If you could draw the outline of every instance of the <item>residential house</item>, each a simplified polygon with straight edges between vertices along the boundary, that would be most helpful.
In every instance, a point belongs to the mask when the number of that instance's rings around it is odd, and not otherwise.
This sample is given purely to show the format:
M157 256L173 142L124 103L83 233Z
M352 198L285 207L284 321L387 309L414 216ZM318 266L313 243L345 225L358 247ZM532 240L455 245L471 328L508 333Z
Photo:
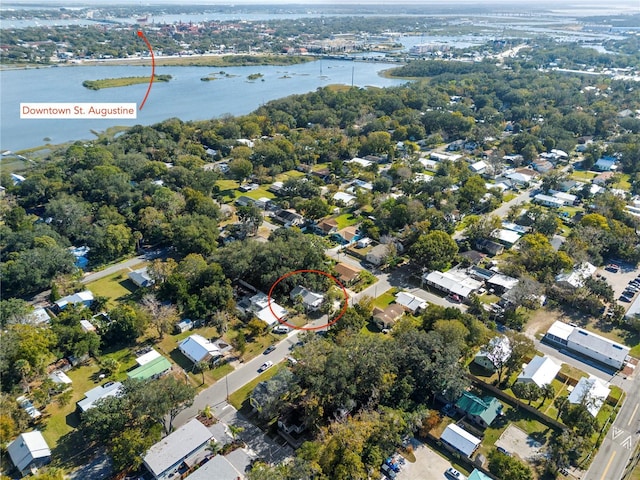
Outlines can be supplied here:
M336 192L333 196L333 200L337 203L341 203L348 207L353 205L356 199L356 197L355 196L345 192Z
M492 238L497 241L503 245L507 248L511 248L515 243L517 243L522 236L522 233L515 231L502 228L501 229L497 229L492 232Z
M410 293L406 292L400 292L396 294L396 298L395 302L403 307L405 310L410 312L414 314L423 310L426 308L427 304L426 300L424 300Z
M616 158L612 157L606 156L608 157L603 157L597 160L593 166L591 170L602 172L606 172L611 171L617 169L615 168Z
M476 250L467 250L469 251L461 252L459 255L467 260L469 264L476 265L482 261L486 256L487 255Z
M6 449L12 462L20 472L21 476L26 476L35 472L39 468L49 464L51 460L51 451L46 441L40 431L37 430L29 432L21 433L18 437L7 445Z
M12 181L13 185L18 185L24 182L27 179L23 176L18 174L12 173L10 173L10 177Z
M348 226L336 232L331 237L336 240L343 245L349 245L354 242L358 235L357 230L357 226L353 225L352 226Z
M483 283L470 277L460 270L453 270L446 272L435 271L423 274L421 283L429 285L445 293L459 296L462 301L468 299L470 295L474 293L482 287Z
M494 290L495 293L501 295L515 287L519 283L518 279L503 274L497 273L486 281L488 287Z
M587 279L593 275L598 268L588 262L584 262L579 265L575 265L571 272L564 272L556 275L555 280L558 285L568 288L576 289L582 287Z
M193 329L194 325L194 322L190 319L182 319L181 321L175 324L174 329L177 333L184 333L185 331L189 331Z
M41 308L36 308L31 312L25 316L24 321L27 323L34 325L46 324L50 323L51 318L49 314L45 308L39 307Z
M403 306L398 304L390 304L384 309L377 307L374 308L373 313L373 320L380 330L390 329L403 316L405 311Z
M90 390L85 393L85 398L77 403L77 407L82 414L95 406L95 404L98 400L112 396L116 396L122 391L122 384L119 382L108 382L103 385L98 386Z
M307 311L317 311L320 307L324 300L324 296L320 294L315 293L309 290L302 286L299 285L290 292L290 298L295 301L298 297L302 297L302 303Z
M534 179L533 170L526 170L523 172L521 168L521 170L512 172L504 175L506 179L510 180L513 185L523 186L531 183Z
M267 190L277 195L282 195L283 193L284 182L280 181L275 181L277 182L274 182L269 186Z
M96 331L96 328L90 321L82 319L84 320L80 320L80 324L81 328L85 333L94 332Z
M258 292L249 299L250 303L249 310L255 314L257 318L265 322L270 327L275 325L287 316L288 311L273 300L269 302L268 296L262 292Z
M421 158L417 161L424 167L425 170L429 171L434 172L437 170L438 166L438 162L434 160L430 159Z
M25 411L30 418L35 419L39 418L43 414L35 407L31 401L24 396L20 396L16 398L16 401L21 408Z
M93 294L90 290L86 290L66 296L54 302L59 310L63 310L68 304L75 305L83 305L87 307L91 306L94 300Z
M569 395L568 400L570 404L583 404L592 416L596 417L600 409L609 395L611 391L608 384L594 376L588 377L582 377L578 382Z
M539 387L549 384L553 381L560 370L561 366L554 362L551 358L544 356L535 356L526 366L517 378L517 382L526 383L534 383Z
M179 350L190 360L194 363L214 361L222 357L226 353L231 350L231 346L219 339L214 343L210 341L198 334L193 334L180 342L178 345Z
M481 175L485 173L486 173L488 167L487 163L481 160L479 161L474 163L469 166L469 169L474 173Z
M469 392L463 392L462 396L458 399L455 405L456 410L470 421L478 426L482 428L486 428L501 414L503 406L499 400L494 397L489 396L481 398Z
M606 171L601 173L592 179L592 184L594 184L600 186L604 185L610 180L614 177L615 173L610 171Z
M167 358L160 356L128 372L127 373L128 378L144 380L159 378L171 370L171 364Z
M272 204L272 202L270 198L266 197L260 197L254 202L257 207L264 210L271 208Z
M255 204L256 202L253 198L246 196L240 196L235 200L235 204L240 207L246 207Z
M149 349L151 350L147 351L141 355L136 358L136 362L138 366L142 366L162 356L161 355L161 354L155 350L153 349Z
M233 464L224 456L220 455L216 455L203 464L199 466L199 468L184 478L187 480L242 480L245 478L244 474L237 470Z
M139 269L133 271L128 274L129 279L138 287L149 287L153 285L154 281L148 273L147 266L143 268Z
M564 201L554 196L539 193L534 196L534 202L547 207L555 208L559 208L565 205Z
M487 475L481 471L477 469L474 469L468 478L468 480L493 480L493 478ZM480 457L480 455L477 456Z
M357 166L364 169L369 167L374 164L372 161L357 157L355 157L350 160L345 161L344 163L345 163Z
M573 206L578 198L576 195L574 195L567 193L559 191L550 190L549 194L550 193L552 193L552 196L563 201L564 206Z
M559 321L555 321L544 336L544 340L561 348L568 349L604 364L617 369L621 369L624 365L626 359L630 352L630 348L622 345L589 331Z
M498 243L488 239L477 239L475 245L475 247L482 252L484 252L492 256L498 255L502 254L504 250L504 246Z
M371 245L372 241L372 239L368 237L365 237L358 239L356 243L356 248L363 249L361 248L365 248L370 245Z
M482 441L455 424L450 424L445 429L440 438L441 441L448 447L470 458L479 446Z
M329 235L337 232L338 228L338 222L333 218L326 218L317 223L316 228L318 231L324 235Z
M490 340L489 344L474 356L474 362L489 371L496 371L498 367L504 364L511 355L511 348L509 340L506 336L496 336Z
M179 477L178 473L184 464L188 467L196 465L207 456L207 447L213 436L209 430L195 418L188 422L151 447L143 458L143 463L155 480L162 480Z
M535 171L541 173L545 173L553 169L554 167L553 162L552 164L549 160L542 158L533 161L531 165Z
M303 216L294 211L281 209L274 212L273 218L277 221L285 226L285 227L300 226L304 224L304 220Z
M348 264L344 263L338 263L334 268L336 274L338 279L343 285L348 286L350 285L358 279L358 275L361 270Z
M388 253L388 246L384 244L378 244L371 249L365 256L366 261L376 266L379 266L384 263L387 257Z

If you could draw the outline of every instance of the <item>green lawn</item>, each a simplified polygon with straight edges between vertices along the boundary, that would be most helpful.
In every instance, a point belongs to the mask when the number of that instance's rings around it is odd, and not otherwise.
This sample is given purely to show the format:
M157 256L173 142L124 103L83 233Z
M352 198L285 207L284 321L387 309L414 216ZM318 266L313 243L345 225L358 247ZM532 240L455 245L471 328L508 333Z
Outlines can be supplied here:
M344 228L355 224L358 223L358 219L351 214L349 213L345 213L334 218L335 221L336 219L338 231Z
M242 409L243 404L249 397L251 393L258 383L270 379L282 368L284 368L284 364L282 362L281 364L275 365L261 374L253 380L231 394L229 396L229 402L238 410Z
M628 191L631 189L630 175L628 174L620 174L620 181L612 185L614 186L612 187Z
M501 299L497 295L486 293L479 296L480 301L485 304L490 304L498 302Z
M398 292L396 288L392 288L382 294L375 299L374 300L373 305L382 309L386 308L389 305L395 301L394 293Z
M598 174L593 172L587 171L575 171L571 174L571 178L578 181L589 181L597 176Z
M137 288L135 284L128 278L129 269L124 269L107 276L87 284L87 288L92 291L95 296L103 296L109 298L109 307L115 307L117 303L124 300L132 294ZM145 263L142 263L133 267L132 270L142 267Z
M248 192L244 192L236 191L236 198L240 196L246 196L255 200L265 197L271 199L275 198L275 195L271 192L267 190L265 186L262 186L254 190Z
M290 170L277 175L276 176L276 181L281 181L283 182L291 178L299 178L305 176L305 173L301 172L297 170Z

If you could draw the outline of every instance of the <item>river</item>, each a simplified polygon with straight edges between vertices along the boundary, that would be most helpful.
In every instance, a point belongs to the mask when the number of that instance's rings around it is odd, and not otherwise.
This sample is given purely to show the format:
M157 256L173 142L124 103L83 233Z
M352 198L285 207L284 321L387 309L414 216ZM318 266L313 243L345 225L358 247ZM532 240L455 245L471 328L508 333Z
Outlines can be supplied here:
M168 74L173 77L169 83L155 82L147 101L135 120L20 120L19 115L20 102L128 102L141 103L148 85L144 84L93 91L81 86L84 80L132 76L149 76L151 67L125 66L75 66L6 71L0 71L0 150L19 150L37 146L48 142L56 144L71 140L95 138L90 130L103 131L110 126L139 124L150 125L175 116L183 120L203 120L228 114L240 115L249 113L268 101L294 94L306 93L331 84L351 84L353 70L353 84L360 87L369 86L382 87L403 84L404 80L384 78L378 74L382 70L399 66L396 64L325 60L290 66L210 67L158 67L155 74ZM199 79L222 70L229 76L206 82ZM247 75L261 73L262 79L247 81Z

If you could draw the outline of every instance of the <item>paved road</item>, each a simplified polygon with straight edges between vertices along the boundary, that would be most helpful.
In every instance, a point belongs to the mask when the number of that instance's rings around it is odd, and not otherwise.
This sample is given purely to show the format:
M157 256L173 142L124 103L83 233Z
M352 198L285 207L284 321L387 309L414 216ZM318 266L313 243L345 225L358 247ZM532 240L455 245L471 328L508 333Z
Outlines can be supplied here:
M85 274L81 281L84 284L90 283L117 272L124 269L130 268L143 262L152 260L158 258L164 258L167 254L167 249L153 249L137 256L110 266L102 270L95 272L90 272Z

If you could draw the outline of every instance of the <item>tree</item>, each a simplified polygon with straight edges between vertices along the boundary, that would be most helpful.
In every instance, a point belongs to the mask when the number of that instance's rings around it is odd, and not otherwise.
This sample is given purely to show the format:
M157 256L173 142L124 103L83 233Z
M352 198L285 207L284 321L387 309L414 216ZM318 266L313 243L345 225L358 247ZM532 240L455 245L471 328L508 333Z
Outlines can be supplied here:
M170 332L178 318L178 312L174 305L167 305L160 302L154 294L146 294L140 302L143 310L147 313L150 319L150 323L155 327L160 341L164 338L164 334Z
M417 241L412 247L410 251L415 261L430 270L444 270L450 266L455 257L458 252L458 247L454 240L446 232L438 231L434 231L420 236Z
M234 158L229 164L229 172L232 177L233 178L241 182L242 182L252 174L253 170L253 164L248 159L244 158ZM233 150L239 149L243 147L237 147Z
M559 419L567 410L570 404L569 405L568 397L566 396L559 396L554 399L554 406L556 407L557 411L556 419Z
M113 461L113 466L116 471L130 471L138 469L142 464L142 457L153 444L161 438L157 430L153 436L145 432L138 428L129 428L114 438L110 450L111 457Z
M529 405L534 401L541 397L542 391L535 383L531 382L517 382L512 386L512 390L515 395L523 400L527 400Z
M254 318L248 322L247 327L249 330L252 337L255 337L261 335L266 332L267 328L267 324L263 321L256 318Z
M515 458L494 450L489 454L489 471L499 478L513 480L533 480L533 475L531 469L526 465Z
M254 203L245 206L241 206L237 208L237 214L239 219L247 229L249 234L255 234L259 227L262 223L263 219L262 213L259 207Z
M142 312L131 305L121 304L109 312L110 319L112 320L103 336L104 339L107 344L129 344L134 342L139 336L143 334L147 326L148 322L147 316Z
M18 359L14 364L15 370L19 373L24 390L30 393L29 376L31 373L31 367L28 361L24 359Z
M100 362L100 367L102 371L104 371L107 376L111 376L117 373L120 365L118 361L111 357L104 357Z
M555 389L552 384L546 384L541 387L541 392L540 392L542 399L541 405L548 399L550 399L554 397L556 393Z
M196 363L195 363L193 367L194 370L201 373L202 376L201 381L201 385L204 385L205 381L205 372L211 368L211 363L207 361L200 361Z
M506 362L506 366L510 375L520 369L525 359L531 358L535 355L536 351L534 342L524 334L517 332L510 331L506 333L511 352Z
M232 425L228 425L228 430L234 441L238 438L241 433L245 431L244 427L243 427L236 425L230 424Z

